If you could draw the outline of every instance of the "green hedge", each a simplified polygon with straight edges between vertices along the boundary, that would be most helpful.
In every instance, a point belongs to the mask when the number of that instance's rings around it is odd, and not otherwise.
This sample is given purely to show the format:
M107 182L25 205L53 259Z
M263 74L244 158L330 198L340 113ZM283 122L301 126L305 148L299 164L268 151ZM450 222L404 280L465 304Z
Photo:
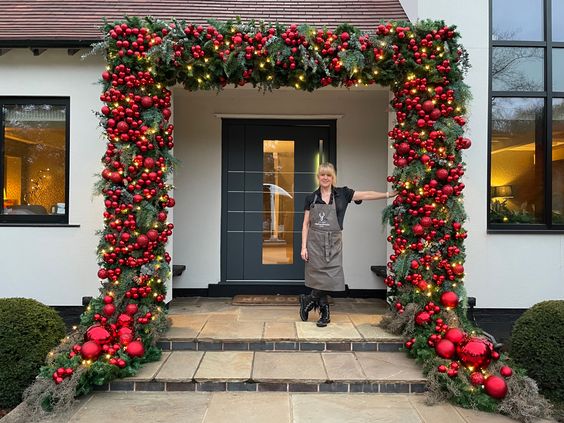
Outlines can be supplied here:
M540 302L528 310L516 321L513 329L511 341L511 356L519 365L526 369L529 376L535 379L541 391L547 398L558 401L564 401L564 301L560 300Z
M39 369L45 362L47 353L58 344L65 335L65 326L63 321L55 310L32 299L16 298L0 298L0 407L12 407L21 402L23 391L31 384L38 373Z

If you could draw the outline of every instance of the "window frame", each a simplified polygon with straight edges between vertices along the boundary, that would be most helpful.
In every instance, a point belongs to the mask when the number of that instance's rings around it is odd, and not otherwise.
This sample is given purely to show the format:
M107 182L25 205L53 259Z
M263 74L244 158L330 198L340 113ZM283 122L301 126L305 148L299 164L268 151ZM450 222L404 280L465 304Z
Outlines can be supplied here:
M0 225L6 226L15 225L19 226L22 225L28 226L41 225L68 225L69 220L70 166L70 97L42 96L0 96L0 177L0 193L3 193L4 183L4 159L5 149L4 144L5 122L4 118L3 107L7 105L42 105L65 106L65 172L65 213L58 215L8 215L0 213Z
M552 219L552 122L552 118L553 98L564 98L564 91L552 91L552 56L553 48L564 48L564 42L552 42L552 0L543 0L544 41L493 40L493 0L489 0L489 56L488 79L488 118L487 129L488 133L487 146L487 201L486 205L487 221L487 233L564 233L564 224L553 224ZM524 98L540 98L544 100L543 123L543 140L545 165L544 170L544 224L507 224L490 222L491 189L492 115L492 102L493 97L505 98L509 97ZM497 47L529 47L542 48L544 52L544 91L492 91L493 80L492 76L493 56L493 50Z

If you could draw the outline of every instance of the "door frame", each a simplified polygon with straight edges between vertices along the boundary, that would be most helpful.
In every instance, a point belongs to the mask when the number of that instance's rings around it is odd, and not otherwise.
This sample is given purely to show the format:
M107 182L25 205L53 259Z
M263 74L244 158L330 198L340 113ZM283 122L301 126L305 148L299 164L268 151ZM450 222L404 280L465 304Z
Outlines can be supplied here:
M219 284L240 285L260 285L264 288L272 286L272 292L276 291L275 287L279 285L303 285L303 281L274 281L270 284L254 281L245 281L227 282L227 194L227 174L228 152L227 145L229 141L227 127L231 125L239 125L243 126L252 125L284 126L289 127L317 126L324 127L329 129L328 150L328 156L327 160L334 164L336 169L336 147L337 123L336 119L292 119L282 118L278 119L269 117L264 119L250 118L252 119L238 118L222 118L221 129L222 154L221 167L221 216L220 261L221 265L220 274L221 279Z

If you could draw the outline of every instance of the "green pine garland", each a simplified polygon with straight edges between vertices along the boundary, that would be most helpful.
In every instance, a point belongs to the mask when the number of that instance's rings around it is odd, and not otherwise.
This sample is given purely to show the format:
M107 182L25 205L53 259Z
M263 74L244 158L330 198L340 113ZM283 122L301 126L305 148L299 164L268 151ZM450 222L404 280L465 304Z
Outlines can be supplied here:
M286 86L309 92L327 86L343 87L377 84L389 87L395 95L390 105L396 110L397 123L389 135L394 149L395 170L389 178L399 195L384 212L384 220L392 229L388 239L394 251L388 266L390 274L386 279L392 311L386 326L406 337L406 350L423 365L432 394L466 406L489 411L513 409L511 417L528 420L518 407L503 407L504 402L513 398L512 383L506 397L504 379L496 376L497 390L485 392L484 379L502 372L508 378L507 357L502 357L481 337L484 361L475 368L464 359L464 344L478 337L481 332L472 326L465 315L466 294L463 286L466 230L461 178L465 170L461 151L470 146L470 140L463 138L466 108L471 94L462 79L470 63L455 28L441 21L393 22L379 25L373 33L364 33L346 23L332 30L235 20L199 26L176 20L169 23L151 18L130 17L118 22L104 24L105 40L94 49L105 51L108 65L102 80L104 105L99 116L107 135L107 150L102 160L104 168L95 190L105 198L104 229L101 233L98 254L102 284L100 297L93 300L82 317L80 327L55 353L41 373L44 378L51 378L62 387L77 378L75 394L81 394L114 378L133 375L142 362L158 359L160 352L155 346L159 334L166 330L166 317L162 305L165 293L164 282L170 275L165 244L173 229L166 221L168 207L174 206L166 181L175 163L169 151L173 144L170 117L170 92L166 87L179 83L189 90L220 90L229 84L253 86L266 91ZM84 338L92 324L107 329L110 337L103 352L93 357L84 357ZM442 359L438 345L454 327L466 336L457 342L459 350ZM138 339L144 348L143 354L131 354L127 344ZM509 380L525 380L518 369ZM135 294L150 286L149 296ZM534 391L529 401L542 401ZM119 335L126 327L133 337ZM69 378L75 371L81 377Z

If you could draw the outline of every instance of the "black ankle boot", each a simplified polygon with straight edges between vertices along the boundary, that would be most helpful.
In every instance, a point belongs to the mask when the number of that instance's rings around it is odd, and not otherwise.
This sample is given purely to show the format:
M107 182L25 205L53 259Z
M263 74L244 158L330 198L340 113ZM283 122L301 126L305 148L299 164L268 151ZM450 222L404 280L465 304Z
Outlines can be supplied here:
M301 294L300 297L300 308L299 313L302 321L307 321L309 316L309 312L318 307L318 300L311 295L305 295Z
M320 305L320 317L316 324L319 327L326 327L330 322L330 311L329 304L325 303Z

